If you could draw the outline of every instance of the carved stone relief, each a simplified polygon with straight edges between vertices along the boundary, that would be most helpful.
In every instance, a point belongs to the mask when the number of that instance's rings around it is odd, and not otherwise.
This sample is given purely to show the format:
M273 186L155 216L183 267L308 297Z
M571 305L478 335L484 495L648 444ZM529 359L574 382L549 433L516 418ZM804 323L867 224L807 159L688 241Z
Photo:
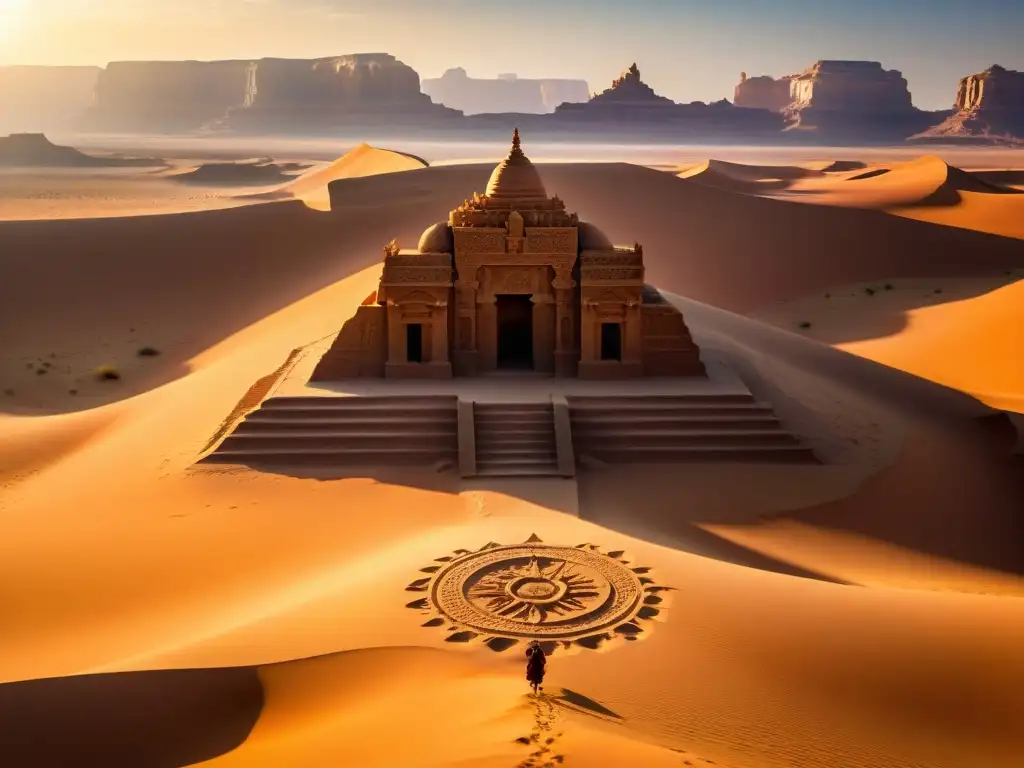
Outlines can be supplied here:
M459 250L474 253L505 253L505 232L476 232L466 231L455 229L456 247Z

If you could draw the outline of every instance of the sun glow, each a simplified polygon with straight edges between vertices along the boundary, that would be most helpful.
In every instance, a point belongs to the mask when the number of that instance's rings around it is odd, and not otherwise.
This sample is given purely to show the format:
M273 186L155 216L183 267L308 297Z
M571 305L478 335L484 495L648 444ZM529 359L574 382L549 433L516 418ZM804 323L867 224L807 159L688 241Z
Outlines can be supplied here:
M22 11L25 5L25 0L0 0L0 40L12 35L17 29L21 20Z

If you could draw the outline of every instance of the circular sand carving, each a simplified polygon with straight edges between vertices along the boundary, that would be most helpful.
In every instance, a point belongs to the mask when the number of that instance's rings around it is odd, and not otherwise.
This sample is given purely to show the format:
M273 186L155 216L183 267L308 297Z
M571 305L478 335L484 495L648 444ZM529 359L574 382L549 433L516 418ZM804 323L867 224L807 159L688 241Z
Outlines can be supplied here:
M631 567L620 553L604 554L591 544L572 547L548 545L533 537L524 544L505 546L490 544L478 551L459 550L453 557L437 558L442 565L422 569L434 577L413 582L407 590L427 592L428 597L408 605L440 616L427 623L428 627L449 623L450 640L466 640L484 635L490 644L500 640L504 647L523 639L562 641L567 645L576 640L591 648L616 634L632 639L642 632L637 619L656 617L665 599L657 594L666 590L643 575L648 569Z

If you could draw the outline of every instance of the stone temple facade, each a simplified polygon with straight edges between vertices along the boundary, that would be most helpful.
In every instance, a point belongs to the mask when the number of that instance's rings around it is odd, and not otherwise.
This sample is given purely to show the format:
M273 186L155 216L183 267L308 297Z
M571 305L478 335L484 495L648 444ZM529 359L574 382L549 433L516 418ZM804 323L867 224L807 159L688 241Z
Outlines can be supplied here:
M705 368L680 312L645 282L642 246L615 247L597 227L578 220L557 196L548 196L538 170L523 153L517 130L508 156L494 169L484 195L476 195L423 233L416 251L400 250L394 242L385 247L385 263L379 290L369 297L346 324L314 370L313 382L372 377L415 379L481 376L505 370L590 379L622 379L649 376L705 376Z

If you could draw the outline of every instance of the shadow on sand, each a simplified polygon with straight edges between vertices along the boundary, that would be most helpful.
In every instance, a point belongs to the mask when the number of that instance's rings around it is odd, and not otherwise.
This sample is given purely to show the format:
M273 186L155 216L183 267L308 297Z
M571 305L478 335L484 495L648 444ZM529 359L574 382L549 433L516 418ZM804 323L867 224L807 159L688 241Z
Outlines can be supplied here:
M912 311L977 298L1024 279L1024 269L1010 269L993 276L964 278L960 280L936 279L904 279L882 280L869 284L844 286L826 291L816 297L805 297L785 313L792 317L784 317L777 308L767 308L767 314L754 313L754 317L791 332L800 334L829 345L836 345L895 336L910 328Z
M206 761L236 748L247 738L261 711L264 697L256 668L241 668L131 672L24 681L0 685L0 765L29 768L65 768L69 766L102 766L108 768L174 768Z

